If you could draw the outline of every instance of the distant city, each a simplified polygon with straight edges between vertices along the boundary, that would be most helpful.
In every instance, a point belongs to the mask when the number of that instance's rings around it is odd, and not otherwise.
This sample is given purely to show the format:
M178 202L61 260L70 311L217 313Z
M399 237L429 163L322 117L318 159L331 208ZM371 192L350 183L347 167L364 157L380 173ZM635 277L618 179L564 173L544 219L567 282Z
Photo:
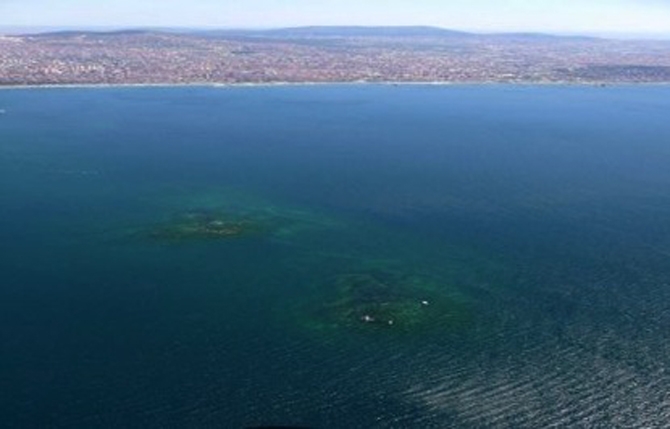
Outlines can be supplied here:
M277 30L223 30L219 31L131 30L105 32L71 31L0 36L0 85L7 86L97 84L238 84L358 82L481 83L670 83L670 40L617 40L522 33L516 34L475 34L428 27L303 27Z

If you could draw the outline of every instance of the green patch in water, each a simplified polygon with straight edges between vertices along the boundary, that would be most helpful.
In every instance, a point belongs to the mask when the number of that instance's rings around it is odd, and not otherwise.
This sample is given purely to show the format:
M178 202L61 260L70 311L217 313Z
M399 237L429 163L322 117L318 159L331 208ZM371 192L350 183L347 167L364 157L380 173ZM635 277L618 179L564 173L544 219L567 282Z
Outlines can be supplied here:
M260 234L267 229L260 221L245 217L236 217L223 212L208 210L196 210L186 212L151 230L149 234L152 238L163 241L208 240L221 240L239 238Z
M261 198L239 191L223 189L213 189L208 191L193 190L176 192L171 196L156 201L154 211L162 213L156 225L148 227L149 235L155 238L166 240L225 239L262 235L269 237L274 240L297 244L301 237L308 237L314 233L325 232L341 229L342 224L328 216L302 208L273 204Z
M319 331L345 330L367 332L386 332L409 333L434 329L450 329L464 324L468 318L467 307L463 300L451 295L437 283L419 276L401 274L385 271L369 271L340 275L325 285L331 294L324 302L314 303L304 312L303 323L306 327Z

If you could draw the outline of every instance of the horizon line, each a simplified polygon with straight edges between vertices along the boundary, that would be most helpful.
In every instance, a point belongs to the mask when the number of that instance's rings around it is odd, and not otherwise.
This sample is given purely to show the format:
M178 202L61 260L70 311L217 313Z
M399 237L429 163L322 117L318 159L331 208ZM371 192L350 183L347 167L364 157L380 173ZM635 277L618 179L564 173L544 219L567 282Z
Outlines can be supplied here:
M0 25L0 34L5 36L39 34L52 32L73 31L91 32L144 31L159 31L163 30L192 31L242 31L259 32L266 31L300 29L317 28L364 28L385 29L418 28L442 30L477 35L542 35L562 37L583 37L613 39L619 39L670 40L670 33L648 32L624 32L562 31L548 31L527 29L509 30L496 30L466 29L417 24L395 25L318 25L261 26L257 27L247 26L220 26L200 25L196 26L178 25L46 25L38 25L34 26L24 25Z

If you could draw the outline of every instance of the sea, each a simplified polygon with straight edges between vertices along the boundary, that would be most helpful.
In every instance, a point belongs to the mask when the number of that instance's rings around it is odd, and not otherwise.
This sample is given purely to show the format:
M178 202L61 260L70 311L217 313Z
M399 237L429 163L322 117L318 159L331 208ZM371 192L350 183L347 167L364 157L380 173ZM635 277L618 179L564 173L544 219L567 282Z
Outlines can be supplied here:
M663 428L670 424L670 86L379 85L365 84L231 87L130 87L3 89L0 98L0 428L237 428L274 426L316 428Z

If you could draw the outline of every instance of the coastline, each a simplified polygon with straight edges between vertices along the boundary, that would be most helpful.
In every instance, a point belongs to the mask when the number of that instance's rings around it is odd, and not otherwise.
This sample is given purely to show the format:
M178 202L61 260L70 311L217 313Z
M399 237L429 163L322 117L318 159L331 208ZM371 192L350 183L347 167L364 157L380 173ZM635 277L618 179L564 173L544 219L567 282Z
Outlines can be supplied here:
M572 81L532 82L473 81L471 82L457 81L335 81L329 82L317 81L306 81L302 82L256 82L222 83L199 82L189 83L88 83L56 84L20 84L0 85L0 90L60 89L95 89L118 88L217 88L225 89L230 88L260 88L283 87L316 86L445 86L499 86L522 87L594 87L669 86L670 82L577 82Z

